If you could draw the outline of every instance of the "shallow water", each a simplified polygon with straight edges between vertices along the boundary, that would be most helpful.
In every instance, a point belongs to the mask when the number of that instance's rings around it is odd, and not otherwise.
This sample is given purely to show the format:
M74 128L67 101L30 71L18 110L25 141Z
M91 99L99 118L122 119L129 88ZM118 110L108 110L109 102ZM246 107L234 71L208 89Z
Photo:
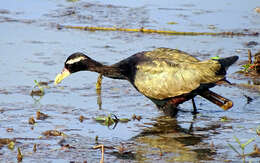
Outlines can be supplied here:
M235 106L227 112L197 96L196 101L200 114L193 116L191 102L187 102L180 106L181 110L176 119L167 117L155 107L153 103L135 90L128 82L104 78L102 86L102 105L100 110L97 102L98 96L95 89L95 85L98 74L90 72L82 72L74 74L65 80L57 87L53 86L52 81L61 70L65 60L69 54L78 51L86 53L93 58L107 64L112 64L137 52L158 47L176 48L190 53L201 59L206 59L218 55L222 57L233 55L238 55L241 59L228 70L228 79L233 83L252 83L251 79L234 73L239 70L242 63L247 60L247 47L245 43L252 41L259 42L259 37L245 36L241 37L181 36L121 32L97 31L93 32L68 29L57 30L57 24L66 25L97 26L133 28L138 28L142 27L156 29L183 31L212 32L221 32L228 31L243 32L246 28L250 31L260 31L260 15L253 10L258 4L256 0L246 1L193 1L189 0L167 2L169 1L81 1L75 2L46 0L28 0L22 1L13 0L2 2L0 8L0 47L1 51L0 62L1 67L0 76L0 138L17 138L14 150L8 149L7 145L0 146L0 162L16 162L17 147L20 147L24 157L22 162L66 162L70 161L83 162L99 162L101 155L101 151L92 149L96 144L95 137L98 136L98 143L110 147L105 150L105 162L195 162L199 161L206 162L241 161L240 157L228 146L228 142L239 149L234 136L239 138L243 142L255 137L255 141L246 147L245 153L252 152L254 144L259 144L260 140L256 133L256 128L260 126L260 105L259 92L241 87L231 86L217 86L213 90L233 100ZM97 123L94 118L98 116L109 115L111 112L120 118L131 118L133 114L140 115L142 120L132 120L127 123L118 123L114 129ZM30 93L34 86L34 80L49 82L49 88L45 88L45 95L41 97L31 97ZM61 148L62 137L46 137L41 135L43 131L54 129L64 132L66 135L64 144L69 144L72 148ZM35 117L38 110L51 116L44 120L37 120L35 125L28 124L28 120L31 116ZM250 48L254 53L259 49L259 44ZM82 122L78 121L81 114L87 118ZM256 161L260 158L246 157L247 160ZM248 104L245 95L254 99ZM33 152L33 144L37 144L37 152ZM229 121L221 121L221 117L228 117ZM174 21L178 24L168 24Z

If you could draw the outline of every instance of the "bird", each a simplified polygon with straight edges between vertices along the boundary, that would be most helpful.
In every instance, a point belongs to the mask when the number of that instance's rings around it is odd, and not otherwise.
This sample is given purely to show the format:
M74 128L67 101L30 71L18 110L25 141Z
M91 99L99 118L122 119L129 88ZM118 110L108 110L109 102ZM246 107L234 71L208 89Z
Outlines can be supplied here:
M77 52L70 55L65 62L62 72L56 76L54 83L56 85L60 83L65 78L74 73L81 71L89 71L96 72L108 78L126 80L130 82L136 90L148 98L161 110L166 114L174 116L178 113L178 105L192 99L192 101L195 114L198 111L195 104L194 97L199 95L222 108L222 109L227 110L233 106L233 102L230 100L210 90L213 87L222 82L228 82L225 77L228 67L237 61L239 57L237 56L232 56L224 58L212 59L204 60L202 61L191 55L181 50L168 48L157 48L150 51L143 51L135 54L112 65L105 65L80 52Z

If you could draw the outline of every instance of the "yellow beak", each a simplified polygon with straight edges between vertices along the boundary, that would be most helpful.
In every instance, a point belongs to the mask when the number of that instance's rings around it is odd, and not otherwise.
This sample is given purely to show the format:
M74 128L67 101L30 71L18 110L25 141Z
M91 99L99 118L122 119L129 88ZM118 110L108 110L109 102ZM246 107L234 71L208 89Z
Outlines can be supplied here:
M71 74L66 68L64 68L61 73L56 76L54 84L55 85L59 84L60 82Z

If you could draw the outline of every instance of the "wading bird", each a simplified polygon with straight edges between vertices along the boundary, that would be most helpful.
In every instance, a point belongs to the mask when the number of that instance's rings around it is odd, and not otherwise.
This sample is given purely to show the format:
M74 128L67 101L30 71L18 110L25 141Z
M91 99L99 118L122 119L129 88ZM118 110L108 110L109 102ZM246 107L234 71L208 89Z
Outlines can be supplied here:
M82 53L74 53L67 58L63 71L55 77L55 84L60 83L65 78L71 74L80 71L91 71L99 73L110 78L128 80L137 90L156 104L158 108L163 110L167 114L174 116L177 112L177 106L186 101L192 99L194 111L196 113L196 107L193 99L197 94L212 102L225 110L230 109L233 105L232 101L229 100L209 90L220 82L222 81L226 81L225 77L227 68L238 60L238 56L234 56L218 59L212 59L201 61L190 55L189 54L179 50L166 48L158 48L151 51L145 51L137 53L115 64L108 66L94 60Z

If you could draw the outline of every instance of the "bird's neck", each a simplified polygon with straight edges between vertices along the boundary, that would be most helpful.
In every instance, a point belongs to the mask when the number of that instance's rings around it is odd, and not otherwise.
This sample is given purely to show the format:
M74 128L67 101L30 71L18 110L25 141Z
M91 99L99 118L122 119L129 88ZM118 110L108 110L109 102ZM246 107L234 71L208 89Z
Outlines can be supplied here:
M97 61L93 60L92 61L90 65L88 65L88 70L91 71L99 73L107 77L117 79L127 79L121 72L119 68L115 66L111 66L105 65Z

